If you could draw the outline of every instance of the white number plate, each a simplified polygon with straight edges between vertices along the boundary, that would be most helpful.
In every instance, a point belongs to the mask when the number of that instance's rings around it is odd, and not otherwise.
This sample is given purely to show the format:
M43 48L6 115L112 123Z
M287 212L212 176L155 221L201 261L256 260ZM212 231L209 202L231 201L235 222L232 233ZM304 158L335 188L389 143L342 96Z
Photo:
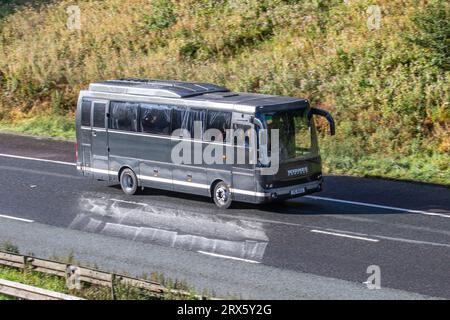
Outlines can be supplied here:
M291 190L290 194L292 195L296 195L305 193L306 191L306 189L304 188L297 188L299 189L295 189Z

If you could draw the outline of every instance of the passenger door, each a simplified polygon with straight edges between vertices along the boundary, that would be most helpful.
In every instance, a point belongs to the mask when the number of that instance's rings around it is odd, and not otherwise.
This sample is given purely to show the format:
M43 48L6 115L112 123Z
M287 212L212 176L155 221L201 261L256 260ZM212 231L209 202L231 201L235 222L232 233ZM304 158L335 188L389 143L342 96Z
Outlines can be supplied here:
M92 104L92 127L91 131L92 161L92 166L91 170L95 179L109 181L109 146L107 126L107 118L109 107L109 101L103 101L95 100Z
M245 136L241 137L241 141L244 141L244 146L235 135L233 139L234 149L234 160L232 168L233 182L232 188L233 188L234 199L244 201L254 201L256 188L255 171L255 163L250 163L250 159L254 160L249 148L251 137ZM242 123L234 123L233 128L235 134L239 132L244 133L248 132L249 129L252 134L253 132L253 126L250 124ZM245 163L242 163L241 159L238 158L241 151L245 154Z
M79 154L80 159L83 172L83 176L92 177L91 166L91 161L92 143L91 145L92 135L91 133L92 129L92 100L83 99L81 106L81 120L80 139L79 143L81 143L81 154Z

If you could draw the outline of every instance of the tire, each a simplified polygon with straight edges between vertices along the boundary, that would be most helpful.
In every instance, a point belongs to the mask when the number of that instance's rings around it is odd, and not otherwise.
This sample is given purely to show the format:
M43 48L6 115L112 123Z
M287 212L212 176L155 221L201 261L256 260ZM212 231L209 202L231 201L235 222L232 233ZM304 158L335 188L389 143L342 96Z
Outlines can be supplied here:
M222 181L221 181L216 184L214 188L212 197L217 207L221 209L225 209L229 208L232 202L231 192L229 186L228 188L227 184Z
M131 169L127 168L121 172L120 179L120 184L122 189L125 194L129 195L133 195L137 193L138 189L138 180L136 174Z

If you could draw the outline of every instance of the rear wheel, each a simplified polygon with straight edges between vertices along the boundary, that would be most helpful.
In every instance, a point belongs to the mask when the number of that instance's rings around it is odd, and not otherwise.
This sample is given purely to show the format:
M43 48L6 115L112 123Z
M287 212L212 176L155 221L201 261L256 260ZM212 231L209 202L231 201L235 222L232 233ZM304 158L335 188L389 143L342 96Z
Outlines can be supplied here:
M133 195L137 193L138 187L138 180L136 175L133 170L132 170L128 168L123 170L120 176L120 181L121 187L124 193L128 195Z
M230 189L227 185L227 184L222 181L218 182L214 188L213 194L212 196L216 206L222 209L226 209L229 208L232 202L231 193Z

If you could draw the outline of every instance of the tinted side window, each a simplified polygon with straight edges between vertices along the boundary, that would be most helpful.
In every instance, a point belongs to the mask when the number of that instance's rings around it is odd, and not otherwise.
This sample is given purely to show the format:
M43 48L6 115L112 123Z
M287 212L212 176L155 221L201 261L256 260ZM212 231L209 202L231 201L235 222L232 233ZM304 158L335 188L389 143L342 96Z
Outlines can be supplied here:
M203 133L205 125L206 117L206 110L196 109L192 109L190 110L189 111L189 118L188 120L186 116L185 118L185 123L182 125L186 125L188 130L191 132L191 137L195 137L194 136L195 133L197 138L201 139L203 137ZM195 132L194 131L194 125L195 121L200 123L199 133Z
M201 139L203 135L204 124L206 120L206 111L201 109L189 109L175 108L174 111L173 118L174 118L172 130L181 129L187 129L190 133L193 139L195 134L197 139ZM194 126L195 122L200 122L200 127L199 132L194 132Z
M93 125L93 127L101 128L105 128L105 118L106 104L104 103L94 103Z
M209 110L208 112L206 124L206 130L211 129L216 129L220 131L221 131L223 137L223 141L226 141L226 130L230 129L231 127L231 112Z
M81 125L84 126L91 126L91 101L87 100L83 100L82 102L81 111Z
M187 109L185 108L181 108L175 107L173 111L172 118L172 131L174 131L182 128L182 126L183 120L187 111Z
M138 109L139 105L137 103L121 102L111 102L110 119L110 129L116 130L131 131L137 131L138 123Z
M171 108L167 106L162 105L148 104L140 104L140 120L141 128L142 132L156 134L160 134L169 135L170 133L171 112Z
M242 124L234 124L233 127L234 131L234 135L233 144L238 147L244 146L245 154L244 152L245 159L240 158L240 152L235 148L234 160L236 164L240 167L249 169L253 168L253 157L250 153L249 145L250 143L250 137L252 133L252 127L248 125Z

